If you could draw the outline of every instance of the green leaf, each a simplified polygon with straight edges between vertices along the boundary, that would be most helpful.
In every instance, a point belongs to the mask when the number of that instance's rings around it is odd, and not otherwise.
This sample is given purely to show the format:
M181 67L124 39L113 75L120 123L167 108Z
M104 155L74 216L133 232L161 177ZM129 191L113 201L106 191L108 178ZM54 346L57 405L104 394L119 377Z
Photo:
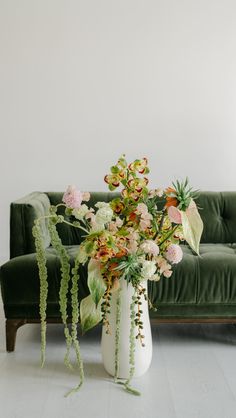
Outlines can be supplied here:
M96 306L97 306L100 300L104 294L106 289L106 286L104 282L103 278L101 274L99 261L92 259L90 259L88 266L88 285L90 292L92 298Z
M89 256L90 255L94 248L94 242L92 241L88 241L87 243L86 241L85 248L86 252Z
M118 174L120 170L119 169L117 166L112 166L111 169L110 168L112 174Z
M83 334L87 331L92 328L100 322L102 318L101 309L101 301L97 307L96 306L93 300L91 295L89 295L81 301L80 306L80 317L82 332Z
M185 239L191 248L199 255L199 245L203 229L203 223L196 206L193 200L190 204L190 205L186 211L181 211L182 222L183 230L183 234Z

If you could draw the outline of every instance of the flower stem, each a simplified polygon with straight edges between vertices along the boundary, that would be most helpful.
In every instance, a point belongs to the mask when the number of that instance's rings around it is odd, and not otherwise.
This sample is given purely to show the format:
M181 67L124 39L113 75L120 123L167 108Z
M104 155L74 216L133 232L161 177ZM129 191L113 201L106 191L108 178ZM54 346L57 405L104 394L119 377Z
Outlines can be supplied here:
M168 239L174 234L177 229L178 229L179 225L176 225L170 233L159 243L159 247Z
M64 218L62 222L70 226L75 227L82 230L88 234L89 233L86 229L81 226L77 225L74 225L74 224L70 222L65 220Z

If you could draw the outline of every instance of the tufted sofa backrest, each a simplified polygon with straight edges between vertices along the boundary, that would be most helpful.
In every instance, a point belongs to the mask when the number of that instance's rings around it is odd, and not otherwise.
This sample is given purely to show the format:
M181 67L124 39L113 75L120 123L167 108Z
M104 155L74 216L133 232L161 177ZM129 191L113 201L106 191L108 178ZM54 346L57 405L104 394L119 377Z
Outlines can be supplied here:
M201 243L236 243L236 192L206 192L200 192L196 202L199 208L199 212L202 218L204 224L204 228ZM81 232L75 228L69 228L64 224L61 225L59 225L60 230L60 234L63 240L64 244L72 245L81 241ZM120 195L118 193L92 192L89 206L94 206L97 201L103 201L108 202L113 198ZM62 193L57 193L47 193L51 204L56 204L62 201Z
M196 202L199 208L199 212L204 224L204 228L203 233L201 240L202 243L236 243L236 192L201 192Z
M25 254L31 253L35 251L35 246L34 239L32 235L32 228L34 224L34 220L48 214L49 210L50 204L55 205L61 202L63 194L62 192L50 192L46 193L38 192L34 192L23 198L11 203L10 230L10 256L11 258ZM236 192L201 192L196 202L204 224L204 228L201 243L236 243ZM64 245L74 245L80 243L83 232L76 228L71 227L65 224L58 224L58 231ZM115 197L119 196L119 193L105 192L92 192L88 205L93 207L97 201L101 201L108 202ZM46 225L46 221L42 221L42 229L45 248L50 244L50 239ZM160 206L164 204L160 202Z
M201 243L236 243L236 192L206 192L200 192L196 202L199 208L199 212L202 218L204 224L204 228ZM75 228L71 228L64 224L58 225L60 235L64 244L69 245L77 244L81 242L81 231ZM108 202L115 197L119 196L119 193L105 192L91 192L91 198L88 205L93 207L97 201L103 201ZM51 204L57 205L62 199L62 193L58 192L47 193Z

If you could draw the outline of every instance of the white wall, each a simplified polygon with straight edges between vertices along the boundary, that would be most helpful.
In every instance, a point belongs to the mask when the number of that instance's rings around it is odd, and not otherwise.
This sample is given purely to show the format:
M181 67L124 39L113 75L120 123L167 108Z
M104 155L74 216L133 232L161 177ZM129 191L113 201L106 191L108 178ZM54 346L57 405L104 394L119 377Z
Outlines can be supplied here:
M189 176L194 187L215 190L236 190L236 171L235 167L236 137L236 0L8 0L0 0L0 175L1 199L0 254L2 259L8 256L9 202L33 190L64 190L68 184L75 183L83 190L106 190L103 176L121 153L125 152L129 160L146 155L150 161L152 185L167 186L173 178Z

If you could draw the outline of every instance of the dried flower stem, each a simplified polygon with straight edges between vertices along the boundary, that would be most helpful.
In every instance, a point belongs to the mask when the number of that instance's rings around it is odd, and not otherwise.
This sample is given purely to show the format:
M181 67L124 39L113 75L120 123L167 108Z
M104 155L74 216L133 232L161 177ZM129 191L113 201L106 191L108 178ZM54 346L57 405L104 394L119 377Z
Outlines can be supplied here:
M135 321L135 313L136 315L135 308L137 299L136 288L134 288L134 294L132 297L132 301L130 305L130 320L131 318L130 327L130 333L129 340L130 344L129 351L129 363L130 365L129 376L125 383L124 382L125 390L135 395L140 395L140 392L134 389L130 386L130 383L134 375L135 371L135 326L136 328Z
M115 374L114 379L116 383L118 378L119 372L119 361L120 341L120 330L121 310L121 287L118 288L117 292L116 311L116 325L115 344Z
M101 305L102 315L102 322L104 327L105 325L106 333L107 334L111 334L109 321L107 315L108 314L110 313L110 303L111 297L112 281L110 277L108 277L107 284L107 288L103 296L103 300L104 299Z

